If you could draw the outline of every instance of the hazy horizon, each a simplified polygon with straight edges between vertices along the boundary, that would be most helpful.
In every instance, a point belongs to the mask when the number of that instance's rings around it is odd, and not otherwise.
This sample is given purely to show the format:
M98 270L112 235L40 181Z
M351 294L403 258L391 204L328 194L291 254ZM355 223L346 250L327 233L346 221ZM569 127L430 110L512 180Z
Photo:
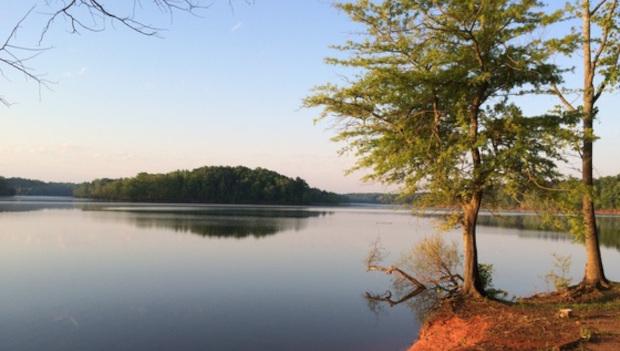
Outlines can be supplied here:
M333 8L328 1L283 2L271 0L260 0L249 6L239 0L232 9L226 2L215 2L213 6L200 12L201 18L178 14L170 24L167 16L147 10L141 18L147 22L167 27L163 39L144 37L119 26L111 26L104 32L70 35L62 21L57 22L42 45L54 47L29 63L47 79L58 82L39 94L36 84L24 81L23 76L9 73L2 95L15 104L9 108L2 108L3 122L0 151L0 175L64 182L80 182L100 178L115 178L132 176L140 172L159 173L211 165L238 165L267 168L291 177L301 177L314 187L342 193L386 191L385 185L362 183L360 174L343 175L354 162L353 156L338 156L339 145L329 140L335 133L328 122L313 123L318 111L301 109L301 102L314 86L328 81L337 82L346 71L326 65L322 59L335 53L328 45L343 43L357 28L347 17ZM599 118L594 130L601 139L595 143L595 176L620 174L620 165L615 154L620 148L620 123L613 113L619 109L618 94L601 97ZM17 36L19 44L31 45L40 35L42 15L34 11ZM5 35L33 3L13 2L7 6L6 19L0 27L0 34ZM543 113L556 103L552 97L527 97L521 105L527 114ZM567 80L579 81L578 72Z

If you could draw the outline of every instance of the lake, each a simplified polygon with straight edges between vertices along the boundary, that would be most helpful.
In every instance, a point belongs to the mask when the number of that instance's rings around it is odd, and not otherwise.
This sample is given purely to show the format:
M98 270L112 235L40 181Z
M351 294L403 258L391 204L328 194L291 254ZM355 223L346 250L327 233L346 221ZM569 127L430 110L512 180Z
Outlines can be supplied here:
M355 207L324 208L314 207L169 205L74 202L69 199L20 197L0 199L0 341L0 350L340 350L404 350L415 340L421 321L406 304L372 311L363 296L365 291L382 292L391 287L389 278L380 273L366 272L363 262L371 243L378 237L391 254L387 261L394 260L423 237L436 231L433 218L412 216L408 211L385 208ZM549 289L543 277L552 267L554 253L572 256L572 273L576 280L582 273L584 261L583 248L561 233L514 228L510 225L481 221L486 224L479 227L479 254L481 262L494 264L494 286L521 295ZM604 230L603 257L609 279L620 280L620 218L608 217L601 219ZM445 233L447 238L460 239L459 232Z

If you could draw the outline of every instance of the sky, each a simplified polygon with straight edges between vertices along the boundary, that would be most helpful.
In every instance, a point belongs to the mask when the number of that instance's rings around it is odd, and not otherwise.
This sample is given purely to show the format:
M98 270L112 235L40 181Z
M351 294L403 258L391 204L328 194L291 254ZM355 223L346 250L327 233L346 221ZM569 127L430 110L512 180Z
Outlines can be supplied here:
M335 133L328 122L314 122L319 110L302 109L302 101L316 85L342 80L343 69L326 65L322 59L335 53L328 45L342 43L360 28L332 6L330 0L305 0L301 1L255 0L252 5L241 1L214 1L210 8L199 10L199 16L175 15L173 19L148 7L148 0L143 0L144 7L138 15L142 21L166 28L159 38L141 36L117 25L102 32L71 34L63 20L54 24L41 45L50 48L28 64L52 83L49 89L41 89L18 74L8 73L6 79L0 80L0 95L14 103L9 107L0 107L0 174L46 180L79 182L105 177L128 177L140 172L164 172L210 165L240 165L269 168L291 177L301 176L312 186L339 192L365 192L391 189L382 185L361 182L359 173L345 176L345 170L355 163L352 155L339 156L338 151L342 146L329 140ZM602 98L600 117L595 128L600 139L595 146L595 175L600 176L620 173L620 120L615 112L620 110L618 93ZM48 9L40 2L18 31L17 44L35 46ZM1 16L0 37L5 38L10 28L37 1L9 0ZM525 113L541 113L553 105L548 97L531 97L521 102ZM570 77L569 83L579 81Z

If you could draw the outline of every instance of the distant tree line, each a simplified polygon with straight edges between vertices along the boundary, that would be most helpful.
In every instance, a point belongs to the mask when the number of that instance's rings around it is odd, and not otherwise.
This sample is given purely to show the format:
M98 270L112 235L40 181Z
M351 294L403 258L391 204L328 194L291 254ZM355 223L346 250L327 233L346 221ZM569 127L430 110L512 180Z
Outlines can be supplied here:
M72 183L48 182L22 178L8 178L0 177L0 196L12 196L16 195L37 196L72 196L73 192L77 185Z
M0 196L11 196L15 195L15 189L10 186L9 185L6 179L7 178L0 177Z
M72 196L73 192L77 185L72 183L50 182L21 178L8 178L6 181L7 185L14 190L15 195L25 195L48 196Z
M403 203L403 201L399 199L397 194L385 193L348 193L344 195L348 202L352 203L369 204L396 204Z
M616 210L620 209L620 174L617 175L601 177L594 180L594 190L593 197L596 208L600 210ZM344 194L348 202L353 203L384 204L406 204L414 202L417 199L427 194L423 192L419 192L414 196L404 196L392 193L350 193ZM487 197L483 203L483 208L507 209L505 210L518 209L529 209L533 206L525 198L515 198L501 187L496 187L489 190ZM578 179L574 178L568 178L564 183L563 187L567 187L571 184L577 184ZM581 198L574 198L572 201L575 208L580 206ZM434 204L437 207L443 207L448 205L439 202Z
M620 209L620 174L613 176L607 176L598 178L593 181L593 197L594 204L597 210L616 210ZM489 208L510 209L533 209L541 204L531 203L522 198L515 198L506 193L503 189L499 188L489 192L488 199L485 207ZM566 188L577 187L579 184L579 179L575 178L569 178L555 185L559 188ZM565 200L568 206L577 209L581 206L581 198L573 196L567 196Z
M88 183L81 184L74 190L74 196L78 197L104 200L158 202L176 202L242 204L333 204L346 201L344 196L310 187L302 178L290 178L269 170L261 168L252 169L245 167L210 166L190 170L181 170L163 174L139 173L136 177L117 179L98 179Z
M119 179L99 179L92 182L80 184L44 181L14 177L10 178L0 177L0 196L67 196L86 197L105 200L195 202L243 203L321 204L350 203L385 204L408 204L414 200L411 196L405 197L390 193L348 193L342 195L311 188L300 178L292 179L268 170L259 168L254 170L244 167L205 167L192 171L179 171L166 174L152 174L142 173L133 178ZM620 173L619 175L600 177L594 181L594 200L597 208L603 210L620 210ZM523 205L499 189L490 192L484 206L503 209L518 209ZM226 189L236 187L235 193L227 194ZM200 188L201 194L189 194L189 192ZM207 195L215 201L205 201ZM579 199L576 199L574 206L579 206ZM208 182L209 186L199 185ZM223 188L223 193L217 193ZM243 194L244 190L250 193Z
M620 174L613 176L600 177L594 181L594 201L597 209L620 209Z

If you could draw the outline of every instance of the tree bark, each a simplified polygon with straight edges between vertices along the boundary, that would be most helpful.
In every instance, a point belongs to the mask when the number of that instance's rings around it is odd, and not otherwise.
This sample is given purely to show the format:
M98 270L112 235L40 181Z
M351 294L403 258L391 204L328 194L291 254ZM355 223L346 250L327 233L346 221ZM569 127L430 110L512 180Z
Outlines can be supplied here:
M477 245L476 240L476 228L478 213L480 208L482 196L482 192L476 192L468 203L463 205L463 213L464 215L462 224L463 228L464 263L463 282L462 291L463 295L474 297L480 297L484 296L484 291L478 269Z
M584 277L581 285L592 288L599 288L609 286L604 274L599 242L594 206L592 197L593 185L593 130L594 108L594 73L595 68L592 61L591 42L591 25L590 4L589 0L584 0L582 9L584 76L583 109L582 119L583 127L582 162L582 181L585 191L582 197L582 213L584 225L584 237L587 257Z
M608 282L604 274L596 221L595 210L592 197L593 185L593 144L592 140L593 122L593 115L592 104L589 104L584 101L583 120L583 124L584 136L582 150L582 183L585 189L582 199L582 213L584 225L584 240L586 251L586 260L585 271L582 285L591 288L600 288L608 286ZM592 95L586 91L584 100L588 99Z

